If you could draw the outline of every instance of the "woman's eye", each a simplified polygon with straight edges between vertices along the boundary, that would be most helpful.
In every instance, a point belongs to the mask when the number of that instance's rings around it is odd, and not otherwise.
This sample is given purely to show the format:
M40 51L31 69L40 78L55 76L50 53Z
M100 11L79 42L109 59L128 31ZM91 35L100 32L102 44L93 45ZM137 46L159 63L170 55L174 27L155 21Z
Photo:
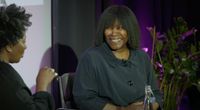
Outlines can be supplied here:
M110 30L112 29L112 27L108 27L105 29Z
M120 30L121 29L123 29L122 25L118 25L120 26L115 27Z
M117 26L116 29L120 30L122 28L119 26Z

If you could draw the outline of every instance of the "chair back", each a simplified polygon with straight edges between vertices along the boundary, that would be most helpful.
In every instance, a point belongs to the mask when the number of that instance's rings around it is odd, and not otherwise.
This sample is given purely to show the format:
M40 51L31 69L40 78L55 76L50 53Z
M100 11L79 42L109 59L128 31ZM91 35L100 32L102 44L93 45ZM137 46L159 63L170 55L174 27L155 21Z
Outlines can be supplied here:
M59 87L60 97L61 107L64 108L73 109L77 109L76 105L74 101L73 94L72 95L73 84L75 73L64 73L63 75L58 77L58 81Z

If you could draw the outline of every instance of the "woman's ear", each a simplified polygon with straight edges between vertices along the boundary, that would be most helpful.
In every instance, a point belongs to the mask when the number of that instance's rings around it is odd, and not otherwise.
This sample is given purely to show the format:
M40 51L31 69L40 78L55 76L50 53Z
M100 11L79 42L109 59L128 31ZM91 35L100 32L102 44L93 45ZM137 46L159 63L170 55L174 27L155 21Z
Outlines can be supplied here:
M7 45L5 49L8 53L12 52L12 45Z

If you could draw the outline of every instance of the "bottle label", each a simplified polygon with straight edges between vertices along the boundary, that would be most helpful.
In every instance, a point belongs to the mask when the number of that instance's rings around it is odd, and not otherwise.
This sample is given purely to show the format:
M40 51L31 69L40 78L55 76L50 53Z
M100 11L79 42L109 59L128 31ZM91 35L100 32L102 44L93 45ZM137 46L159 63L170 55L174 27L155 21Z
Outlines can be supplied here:
M150 99L150 103L154 103L156 99L155 97L151 97Z

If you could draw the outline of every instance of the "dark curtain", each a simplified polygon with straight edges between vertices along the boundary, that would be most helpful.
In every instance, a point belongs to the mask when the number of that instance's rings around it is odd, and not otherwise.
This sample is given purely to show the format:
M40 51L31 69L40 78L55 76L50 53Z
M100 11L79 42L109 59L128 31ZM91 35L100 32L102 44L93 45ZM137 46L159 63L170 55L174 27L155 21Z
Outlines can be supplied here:
M70 73L75 74L75 72L79 59L79 58L84 51L92 45L95 29L95 1L93 0L51 0L52 2L52 50L52 67L55 68L56 72L58 72L59 76L63 75L65 73ZM55 101L55 107L57 108L61 107L60 91L58 83L58 80L54 80L52 86L52 93L54 97ZM70 108L74 108L73 103L70 107ZM68 103L67 99L64 100Z

